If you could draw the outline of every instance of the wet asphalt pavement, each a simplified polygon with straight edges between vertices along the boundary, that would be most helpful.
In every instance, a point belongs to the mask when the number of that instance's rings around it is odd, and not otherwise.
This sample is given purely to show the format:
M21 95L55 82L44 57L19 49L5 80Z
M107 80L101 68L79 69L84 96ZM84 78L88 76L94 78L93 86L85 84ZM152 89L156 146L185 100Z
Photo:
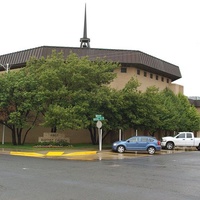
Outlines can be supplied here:
M158 200L195 200L199 199L200 171L200 151L179 151L175 152L170 152L162 154L161 153L151 156L147 154L138 154L133 156L133 153L126 153L122 155L123 159L116 157L116 159L73 160L63 158L57 159L42 159L33 157L19 156L13 156L6 154L0 154L0 199L11 200L62 200L129 200L147 200L151 199Z
M193 151L197 150L193 148L181 148L173 150L165 150L157 151L154 155L150 155L145 151L139 151L120 153L114 152L110 149L103 149L100 151L93 149L95 150L79 149L73 149L57 150L51 149L48 151L34 151L36 152L30 151L19 150L13 151L14 150L5 149L1 148L3 149L0 149L0 154L8 154L14 156L36 157L43 158L51 158L55 159L57 158L61 159L78 160L107 160L114 159L112 160L118 159L116 160L125 159L130 159L139 157L154 156L159 155L170 154L179 153L187 151Z

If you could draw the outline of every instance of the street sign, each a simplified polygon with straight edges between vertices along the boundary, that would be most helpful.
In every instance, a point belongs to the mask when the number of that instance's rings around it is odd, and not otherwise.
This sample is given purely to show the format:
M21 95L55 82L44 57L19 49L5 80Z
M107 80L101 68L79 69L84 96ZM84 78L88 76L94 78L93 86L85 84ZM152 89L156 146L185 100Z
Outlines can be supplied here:
M99 128L99 130L102 126L102 122L98 120L96 124L97 128Z
M93 118L93 121L100 121L104 120L104 117L101 115L95 115L95 118Z
M104 120L104 117L100 117L98 118L100 121Z
M102 122L100 121L104 120L104 117L101 115L95 115L95 118L93 118L93 121L97 121L96 126L98 128L99 138L99 151L103 150L102 149Z

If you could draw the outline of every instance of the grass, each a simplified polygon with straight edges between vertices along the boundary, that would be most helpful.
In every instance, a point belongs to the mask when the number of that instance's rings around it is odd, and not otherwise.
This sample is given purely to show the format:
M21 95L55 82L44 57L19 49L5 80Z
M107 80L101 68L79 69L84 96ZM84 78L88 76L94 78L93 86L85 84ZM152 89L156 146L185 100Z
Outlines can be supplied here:
M16 145L14 145L10 143L6 143L4 144L0 144L0 149L14 150L25 151L33 151L50 150L50 149L53 150L75 149L81 149L94 150L98 150L99 146L100 145L84 144L74 144L69 146L61 147L34 147L37 145L33 144ZM111 145L107 144L106 144L101 148L106 149L111 149Z

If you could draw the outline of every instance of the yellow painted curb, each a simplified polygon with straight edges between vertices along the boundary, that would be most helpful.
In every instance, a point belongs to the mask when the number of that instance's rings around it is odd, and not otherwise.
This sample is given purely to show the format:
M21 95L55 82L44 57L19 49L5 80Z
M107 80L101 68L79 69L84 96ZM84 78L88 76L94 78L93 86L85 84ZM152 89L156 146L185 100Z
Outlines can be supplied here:
M10 155L23 156L37 157L42 157L45 155L42 154L30 152L10 152Z
M48 156L61 156L65 153L63 152L49 152L45 155Z
M93 155L97 153L97 151L86 151L84 152L75 152L62 155L65 156L75 156L88 155Z

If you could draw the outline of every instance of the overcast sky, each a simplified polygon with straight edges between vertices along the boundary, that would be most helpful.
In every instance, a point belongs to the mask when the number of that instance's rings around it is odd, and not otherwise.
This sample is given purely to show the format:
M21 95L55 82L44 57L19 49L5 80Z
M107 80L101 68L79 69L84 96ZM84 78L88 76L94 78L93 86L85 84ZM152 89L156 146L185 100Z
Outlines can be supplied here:
M138 50L173 64L179 66L182 75L181 79L174 82L184 86L184 94L188 96L200 96L200 74L199 70L200 66L200 0L0 0L1 17L0 20L0 55L45 45L50 46L80 47L80 39L83 35L84 12L85 2L87 7L87 36L91 40L90 44L92 48L121 49Z

